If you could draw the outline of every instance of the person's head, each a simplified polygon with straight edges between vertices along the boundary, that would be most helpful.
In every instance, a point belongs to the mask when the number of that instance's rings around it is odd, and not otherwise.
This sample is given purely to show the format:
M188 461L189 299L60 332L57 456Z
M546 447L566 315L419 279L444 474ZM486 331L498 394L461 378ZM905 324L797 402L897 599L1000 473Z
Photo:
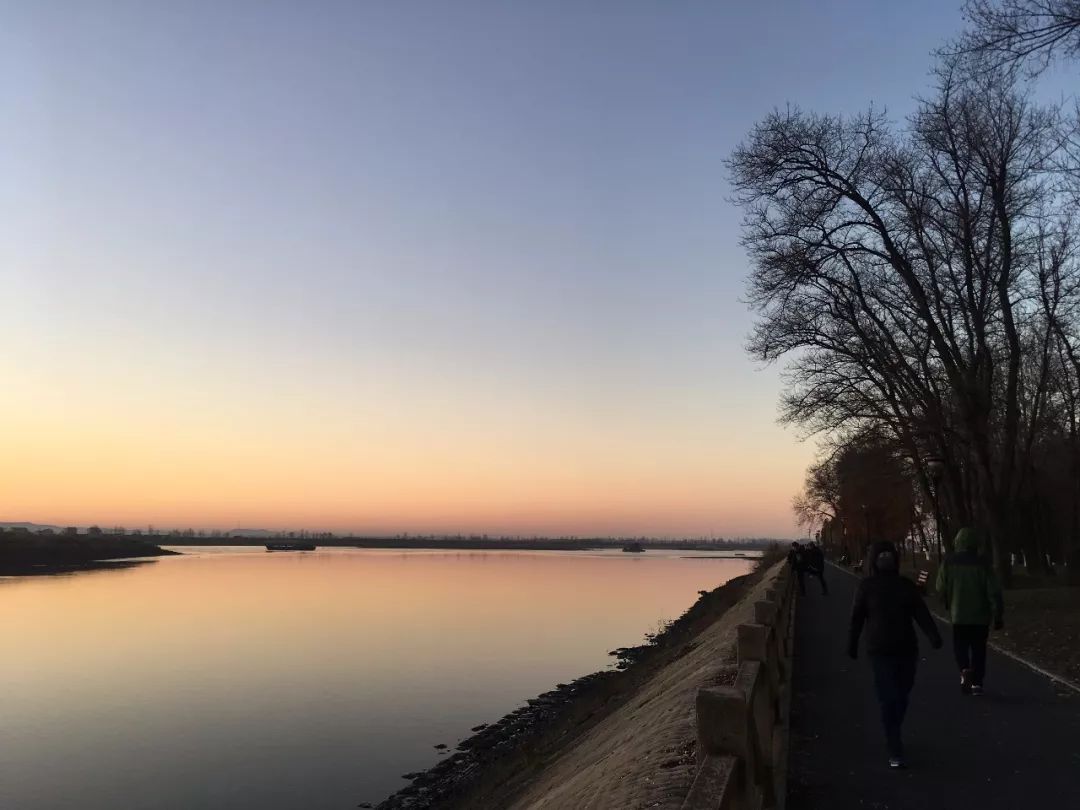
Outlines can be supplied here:
M895 545L888 541L877 541L871 547L868 559L869 575L896 575L899 570L899 556Z
M964 527L959 530L954 540L954 548L957 552L977 555L982 552L982 539L977 529L970 527Z

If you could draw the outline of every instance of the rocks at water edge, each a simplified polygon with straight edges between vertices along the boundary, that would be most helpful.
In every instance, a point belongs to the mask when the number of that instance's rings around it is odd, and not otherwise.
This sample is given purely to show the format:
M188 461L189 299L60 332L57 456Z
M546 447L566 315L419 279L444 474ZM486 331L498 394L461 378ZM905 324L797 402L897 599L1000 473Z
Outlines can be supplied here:
M603 713L618 691L617 683L639 664L645 664L651 653L660 651L680 657L694 648L694 628L712 621L737 599L749 577L744 575L704 594L676 622L668 623L657 633L647 635L648 643L635 647L620 648L611 653L617 659L616 668L592 673L537 696L493 724L477 726L478 732L459 743L453 753L413 779L413 783L377 805L375 810L439 810L454 806L486 779L498 773L500 764L517 767L512 755L519 754L523 747L543 738L546 732L568 733L559 724L578 726ZM677 752L669 761L672 768L693 753Z
M569 684L560 684L556 689L538 696L494 723L477 725L478 732L459 743L455 752L425 772L405 774L413 783L377 805L375 810L425 810L463 794L486 765L498 760L516 750L523 741L540 732L557 718L560 712L592 688L600 686L604 680L619 674L611 671L601 671L584 676Z

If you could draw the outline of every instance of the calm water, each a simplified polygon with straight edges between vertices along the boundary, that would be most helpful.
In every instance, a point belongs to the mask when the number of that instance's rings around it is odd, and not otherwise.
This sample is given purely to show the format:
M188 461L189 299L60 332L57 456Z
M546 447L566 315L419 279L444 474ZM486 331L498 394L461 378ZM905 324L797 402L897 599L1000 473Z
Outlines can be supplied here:
M76 807L81 810L227 808L343 810L363 801L376 801L405 784L399 774L431 766L438 758L434 743L457 743L477 723L493 721L543 690L611 664L606 651L639 642L662 620L676 617L696 599L698 590L711 588L749 569L744 559L687 559L675 553L453 552L333 550L274 554L248 549L190 549L192 556L163 559L131 569L34 578L0 578L0 807L28 810Z

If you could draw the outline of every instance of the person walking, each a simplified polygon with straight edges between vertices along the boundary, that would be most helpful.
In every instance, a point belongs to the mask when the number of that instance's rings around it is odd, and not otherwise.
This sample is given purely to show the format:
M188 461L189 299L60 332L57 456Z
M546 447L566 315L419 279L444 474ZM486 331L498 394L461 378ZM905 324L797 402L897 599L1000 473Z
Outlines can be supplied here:
M991 621L997 631L1003 628L1004 601L1000 584L982 551L979 533L971 527L964 527L958 532L954 541L954 552L947 557L938 572L936 588L943 600L953 626L953 645L955 658L961 675L960 686L962 694L979 695L983 693L987 656L986 651Z
M861 581L853 602L848 639L848 655L857 660L860 635L866 626L866 648L870 661L886 739L889 768L897 769L905 767L904 750L901 732L915 678L918 655L918 644L913 625L917 623L929 640L933 649L941 649L942 640L932 616L913 582L899 575L899 555L893 542L881 541L870 546L868 558L868 575Z
M804 574L806 570L807 562L806 550L797 542L792 542L791 547L787 556L787 562L796 576L800 595L805 596Z
M820 546L815 542L811 542L806 553L807 560L806 569L809 573L817 578L821 585L823 595L828 595L828 588L824 578L825 564L825 559L824 554Z

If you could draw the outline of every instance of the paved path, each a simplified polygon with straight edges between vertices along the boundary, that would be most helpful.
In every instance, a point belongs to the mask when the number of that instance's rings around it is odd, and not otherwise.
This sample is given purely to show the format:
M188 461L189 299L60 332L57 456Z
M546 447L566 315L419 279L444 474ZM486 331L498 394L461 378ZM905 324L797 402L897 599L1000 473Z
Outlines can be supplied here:
M934 652L920 635L921 660L904 733L909 769L890 772L865 649L854 662L845 653L848 616L858 579L830 565L828 572L830 596L823 597L816 581L807 579L807 596L800 599L797 614L788 807L792 810L866 808L897 810L991 810L1080 808L1080 695L991 650L984 697L962 697L952 659L949 628L943 626L944 648Z

